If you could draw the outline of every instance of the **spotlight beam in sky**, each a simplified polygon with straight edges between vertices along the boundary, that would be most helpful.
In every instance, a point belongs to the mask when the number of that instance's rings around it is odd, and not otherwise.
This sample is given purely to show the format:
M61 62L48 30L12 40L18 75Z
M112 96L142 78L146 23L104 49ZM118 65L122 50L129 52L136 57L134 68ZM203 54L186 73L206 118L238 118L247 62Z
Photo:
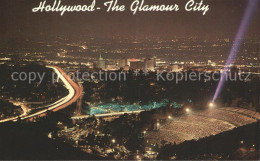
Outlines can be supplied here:
M222 89L226 79L228 70L236 57L237 53L239 50L243 39L246 33L247 29L249 25L254 12L256 10L259 0L248 0L248 3L240 24L237 34L236 34L234 42L231 49L222 73L221 72L221 77L219 82L215 93L212 101L213 103L217 99Z

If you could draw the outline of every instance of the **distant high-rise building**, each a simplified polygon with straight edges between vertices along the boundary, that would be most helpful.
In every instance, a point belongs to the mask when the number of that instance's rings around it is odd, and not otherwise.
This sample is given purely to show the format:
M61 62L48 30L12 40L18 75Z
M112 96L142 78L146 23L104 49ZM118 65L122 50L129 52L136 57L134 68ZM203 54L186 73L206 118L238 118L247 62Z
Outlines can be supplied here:
M132 61L131 63L130 61L130 66L132 69L136 69L143 70L145 69L145 63L141 61Z
M153 58L149 59L146 59L145 62L145 70L154 70L156 65L156 60Z
M98 61L98 68L105 69L106 68L106 64L105 59L104 60L100 54L100 57Z
M133 62L141 61L141 59L131 58L133 59L127 59L126 61L128 66L132 66L130 65L132 61Z
M120 68L124 68L127 64L127 59L125 58L121 59L118 59L117 62L117 66Z

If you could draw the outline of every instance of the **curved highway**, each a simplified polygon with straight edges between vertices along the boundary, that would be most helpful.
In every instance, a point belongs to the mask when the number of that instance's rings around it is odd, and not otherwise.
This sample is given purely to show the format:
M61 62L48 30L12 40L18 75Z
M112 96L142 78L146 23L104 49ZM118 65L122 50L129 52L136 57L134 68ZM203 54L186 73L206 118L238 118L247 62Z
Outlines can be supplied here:
M49 68L53 69L56 74L57 74L59 79L61 79L65 86L69 92L70 93L66 96L53 103L50 105L46 105L44 109L37 112L29 115L23 116L22 115L10 118L4 119L5 120L0 120L0 123L4 122L13 121L17 121L19 117L21 120L28 119L33 119L33 118L46 116L47 112L50 111L56 112L57 111L65 108L75 102L82 94L82 89L72 80L70 78L60 67L54 66L46 66Z

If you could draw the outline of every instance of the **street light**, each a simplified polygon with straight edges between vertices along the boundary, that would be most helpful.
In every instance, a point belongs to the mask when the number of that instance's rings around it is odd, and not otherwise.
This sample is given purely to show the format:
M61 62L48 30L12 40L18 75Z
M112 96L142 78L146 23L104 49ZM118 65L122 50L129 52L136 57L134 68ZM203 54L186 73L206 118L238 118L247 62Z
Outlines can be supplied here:
M110 140L113 142L111 143L115 143L116 142L115 139Z
M156 125L157 131L160 127L160 123L158 121Z
M140 155L137 154L136 156L136 160L141 161L141 159L142 159Z
M172 118L169 114L168 119L172 119Z
M215 107L215 105L212 101L211 103L210 101L209 106L211 108Z
M184 110L188 113L191 111L189 110L191 109L187 108Z

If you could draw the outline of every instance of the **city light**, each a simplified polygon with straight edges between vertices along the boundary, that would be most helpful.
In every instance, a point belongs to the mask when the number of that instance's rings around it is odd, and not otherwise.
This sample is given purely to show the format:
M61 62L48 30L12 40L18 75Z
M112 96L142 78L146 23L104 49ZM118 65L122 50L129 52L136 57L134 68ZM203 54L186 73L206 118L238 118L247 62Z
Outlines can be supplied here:
M210 101L209 106L211 108L215 107L215 105L212 101L211 103Z
M242 140L239 142L242 144L245 142Z
M155 128L159 129L160 127L160 123L158 121L156 125L158 126Z
M115 143L116 142L115 139L110 140L113 142L111 143Z
M172 118L169 114L168 119L172 119Z
M187 108L184 110L188 113L191 111L189 110L191 109Z

